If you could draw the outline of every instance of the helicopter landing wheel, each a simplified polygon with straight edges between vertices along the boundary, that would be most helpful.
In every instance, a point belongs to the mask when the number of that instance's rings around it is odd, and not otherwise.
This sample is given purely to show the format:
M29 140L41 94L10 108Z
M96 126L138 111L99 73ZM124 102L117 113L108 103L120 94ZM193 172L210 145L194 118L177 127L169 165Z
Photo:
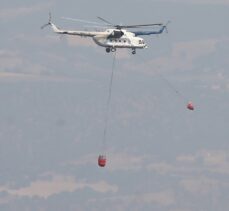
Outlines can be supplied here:
M135 55L136 53L136 49L132 49L132 54Z
M111 50L111 52L115 52L116 50L117 49L113 47L109 50Z
M106 52L109 53L110 53L111 49L110 48L106 48Z

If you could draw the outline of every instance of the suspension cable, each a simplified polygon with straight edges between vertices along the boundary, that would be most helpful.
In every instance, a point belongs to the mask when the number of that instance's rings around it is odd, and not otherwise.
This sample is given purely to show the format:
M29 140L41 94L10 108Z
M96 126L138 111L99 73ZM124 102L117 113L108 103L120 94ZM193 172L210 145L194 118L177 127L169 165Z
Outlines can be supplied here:
M157 75L167 84L168 88L169 88L181 98L186 102L188 101L187 97L184 96L171 82L161 73L160 72L158 67L157 71ZM145 64L150 68L152 68L148 65L147 64L146 59L145 59L141 56L138 54L139 57L144 63Z
M112 93L112 88L114 73L115 66L116 60L116 52L115 50L113 57L112 67L110 80L109 87L109 91L107 101L105 113L105 118L103 138L103 146L105 152L107 146L106 145L107 132L109 116L109 111L111 99Z

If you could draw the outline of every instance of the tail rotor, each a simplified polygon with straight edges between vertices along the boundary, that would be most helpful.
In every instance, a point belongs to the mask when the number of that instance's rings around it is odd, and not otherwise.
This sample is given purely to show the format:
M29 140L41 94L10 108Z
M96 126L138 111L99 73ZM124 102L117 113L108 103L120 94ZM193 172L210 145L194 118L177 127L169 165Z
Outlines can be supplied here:
M43 29L48 26L51 25L52 22L51 21L52 19L51 12L49 12L49 19L48 23L43 25L42 27L41 25L41 29Z
M170 22L172 21L167 21L167 22L164 26L166 33L168 33L168 29L167 28L168 24L172 23Z

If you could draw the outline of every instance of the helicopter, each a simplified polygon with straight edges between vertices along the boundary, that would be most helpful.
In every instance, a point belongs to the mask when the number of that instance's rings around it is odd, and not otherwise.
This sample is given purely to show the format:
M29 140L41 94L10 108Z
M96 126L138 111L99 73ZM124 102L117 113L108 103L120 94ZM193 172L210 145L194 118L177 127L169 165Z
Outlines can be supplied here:
M142 35L147 35L160 34L167 30L167 26L169 21L165 25L161 23L144 24L128 25L116 25L100 17L96 17L106 25L102 25L108 27L103 31L78 31L68 30L62 29L56 26L52 21L51 13L49 13L49 19L48 23L42 26L41 29L43 29L47 26L51 26L53 31L58 34L78 36L85 37L91 37L96 44L102 47L105 47L107 53L115 52L117 48L125 48L132 49L132 54L136 54L136 49L143 49L147 48L147 45L143 38L138 37ZM129 31L128 29L138 28L145 27L151 27L153 26L157 26L161 27L157 30L149 31L150 30L144 31ZM64 18L65 19L78 21L83 22L97 24L101 24L94 22L84 21L80 19Z

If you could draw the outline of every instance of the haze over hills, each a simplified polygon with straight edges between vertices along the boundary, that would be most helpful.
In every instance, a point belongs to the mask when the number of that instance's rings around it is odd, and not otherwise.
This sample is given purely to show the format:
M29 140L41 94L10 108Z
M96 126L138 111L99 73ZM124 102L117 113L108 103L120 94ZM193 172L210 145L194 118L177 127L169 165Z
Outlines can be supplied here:
M184 211L213 210L224 211L228 206L229 179L229 155L228 133L229 115L228 110L229 100L228 95L229 89L228 82L229 30L224 21L229 19L228 1L195 0L185 1L118 1L114 2L64 1L19 1L1 2L0 17L1 36L0 47L0 183L0 210L5 211L25 210L37 211L88 210L93 211L102 210L155 210ZM106 53L104 49L97 46L89 39L56 36L50 29L40 30L40 26L47 22L49 10L53 15L53 20L57 25L72 29L85 27L76 23L63 21L60 17L66 16L94 21L97 16L101 16L113 22L129 24L154 22L171 20L168 34L146 37L149 48L145 50L139 50L135 56L125 50L118 50L113 86L107 137L107 167L102 169L97 166L97 157L101 153L106 103L113 55ZM193 100L196 110L192 113L186 109L187 100ZM182 96L178 95L163 78L164 76Z

